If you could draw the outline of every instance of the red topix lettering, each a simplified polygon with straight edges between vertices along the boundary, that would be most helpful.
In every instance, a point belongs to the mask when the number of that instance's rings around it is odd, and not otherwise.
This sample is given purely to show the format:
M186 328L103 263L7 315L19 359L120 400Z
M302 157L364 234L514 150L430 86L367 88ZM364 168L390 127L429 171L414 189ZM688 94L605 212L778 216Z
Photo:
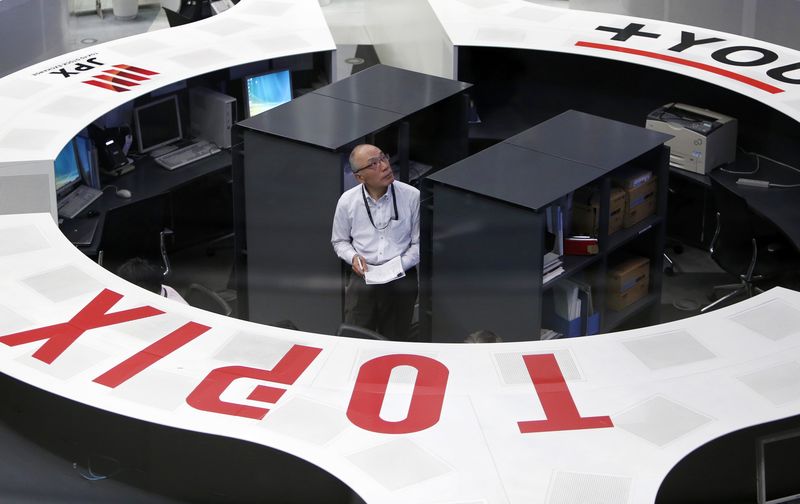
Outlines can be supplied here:
M108 289L104 289L78 313L67 322L7 335L0 337L0 342L8 346L15 346L42 340L46 340L32 356L38 360L50 364L59 356L86 331L161 314L165 312L149 306L145 306L109 313L108 312L123 296Z
M111 388L115 388L169 354L185 345L210 329L210 327L194 322L189 322L124 361L95 379L93 381Z
M537 393L547 420L522 421L517 423L521 433L575 430L614 427L609 416L587 417L581 417L576 406L555 358L553 354L543 354L539 355L526 355L522 356Z
M322 349L300 345L293 345L283 358L270 370L241 366L227 366L212 370L190 394L186 400L189 405L198 410L260 420L268 413L270 409L222 401L220 398L223 392L238 378L248 378L292 385L310 365ZM261 385L257 385L247 399L275 404L287 389Z
M438 423L440 416L449 373L448 368L437 360L423 356L407 354L396 354L379 357L366 362L361 366L347 412L347 417L354 425L372 432L388 434L403 434L417 432L428 428ZM403 420L394 422L385 420L379 417L385 396L390 376L394 368L399 366L410 366L417 369L417 376L407 416Z

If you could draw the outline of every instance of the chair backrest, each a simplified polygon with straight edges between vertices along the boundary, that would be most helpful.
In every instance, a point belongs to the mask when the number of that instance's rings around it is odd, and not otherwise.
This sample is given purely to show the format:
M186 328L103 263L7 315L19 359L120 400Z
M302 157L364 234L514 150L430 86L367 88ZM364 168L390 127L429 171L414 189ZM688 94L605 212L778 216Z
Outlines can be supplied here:
M174 27L184 25L192 22L192 19L187 18L177 12L167 8L163 7L167 17L168 23L170 27Z
M722 268L731 273L740 274L747 268L752 256L752 241L756 236L754 225L755 216L743 198L727 188L713 178L711 178L712 193L717 210L718 220L718 231L712 244L712 257Z
M214 291L200 284L194 283L189 286L187 291L183 296L187 303L192 306L223 315L228 316L232 313L232 309L228 303Z
M387 340L387 338L376 332L362 327L346 323L342 323L339 327L336 334L340 336L363 339L382 340Z

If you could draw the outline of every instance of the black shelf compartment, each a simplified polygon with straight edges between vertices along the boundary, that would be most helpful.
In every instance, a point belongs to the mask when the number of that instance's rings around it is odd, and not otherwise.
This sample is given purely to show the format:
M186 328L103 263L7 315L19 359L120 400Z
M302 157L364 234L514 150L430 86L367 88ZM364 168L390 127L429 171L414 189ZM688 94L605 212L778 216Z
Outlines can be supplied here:
M606 253L610 254L615 252L622 247L628 244L662 224L664 219L659 215L655 214L648 217L630 228L624 228L609 236Z
M660 299L660 293L653 292L651 281L648 294L639 300L619 311L607 309L603 312L601 319L601 333L609 332L613 331L623 323L635 316L650 308L655 308Z

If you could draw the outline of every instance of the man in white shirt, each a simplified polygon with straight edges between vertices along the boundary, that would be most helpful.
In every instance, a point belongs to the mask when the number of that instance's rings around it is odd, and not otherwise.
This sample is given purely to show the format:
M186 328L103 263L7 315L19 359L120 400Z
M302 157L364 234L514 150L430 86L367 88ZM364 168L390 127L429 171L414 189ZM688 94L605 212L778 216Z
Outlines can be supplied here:
M359 185L345 192L339 199L333 221L331 242L337 255L352 268L345 291L345 322L376 331L391 340L407 340L417 293L417 279L416 266L419 261L419 190L409 185L395 180L388 158L377 146L363 144L355 147L350 156L350 166ZM397 257L398 256L406 276L384 284L365 284L364 274L372 266L383 264Z

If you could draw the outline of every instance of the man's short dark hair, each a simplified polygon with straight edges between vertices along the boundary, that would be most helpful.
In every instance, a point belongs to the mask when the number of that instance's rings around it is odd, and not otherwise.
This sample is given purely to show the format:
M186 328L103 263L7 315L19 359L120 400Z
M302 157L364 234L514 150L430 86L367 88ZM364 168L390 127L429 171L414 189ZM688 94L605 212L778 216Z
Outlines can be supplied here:
M466 343L497 343L502 342L502 338L501 338L493 332L489 330L478 330L468 335L468 336L465 340Z
M162 273L160 269L145 259L137 257L127 261L116 270L118 276L145 289L160 295L162 286Z

